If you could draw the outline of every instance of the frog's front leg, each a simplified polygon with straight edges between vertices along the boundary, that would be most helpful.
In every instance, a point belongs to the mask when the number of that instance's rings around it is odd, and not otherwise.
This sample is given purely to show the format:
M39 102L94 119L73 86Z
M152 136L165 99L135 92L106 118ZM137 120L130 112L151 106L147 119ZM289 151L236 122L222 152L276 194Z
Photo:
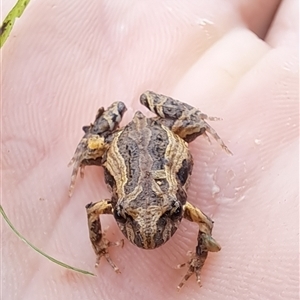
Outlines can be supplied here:
M191 254L190 260L186 263L180 265L177 267L182 267L188 264L188 270L186 274L178 286L179 290L194 272L196 276L197 282L201 287L200 273L208 254L208 252L216 252L221 250L221 246L217 243L213 237L211 236L213 227L213 221L200 210L188 202L183 206L184 212L184 218L190 221L195 222L199 225L199 229L197 241L196 251Z
M102 200L95 203L91 203L86 206L88 220L89 234L92 245L97 256L97 260L95 266L98 267L100 259L104 256L108 262L117 273L120 273L119 269L113 262L110 258L108 251L108 248L112 246L117 246L121 245L123 247L124 243L124 239L116 242L111 242L106 239L104 232L102 232L101 224L99 216L102 214L112 214L113 210L111 205L110 200Z
M140 96L140 102L150 110L159 116L159 122L169 128L175 133L187 142L191 142L200 135L205 135L208 137L206 133L208 132L221 146L227 153L232 154L215 130L204 120L212 120L210 121L220 120L220 118L214 117L210 117L203 113L199 110L187 104L175 99L149 91L147 91Z
M102 158L108 148L111 141L114 130L118 127L123 115L126 110L126 105L122 102L115 102L105 110L102 108L99 109L94 122L88 126L83 126L84 135L77 147L73 157L68 165L74 164L72 173L71 177L71 181L69 189L69 196L71 196L73 191L78 171L80 170L81 177L83 177L83 170L86 165L101 165Z

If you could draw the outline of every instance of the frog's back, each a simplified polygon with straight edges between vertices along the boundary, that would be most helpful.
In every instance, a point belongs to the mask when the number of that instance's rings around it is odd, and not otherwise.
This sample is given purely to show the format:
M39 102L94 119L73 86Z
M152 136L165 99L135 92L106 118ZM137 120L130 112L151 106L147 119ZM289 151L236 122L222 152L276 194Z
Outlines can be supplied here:
M191 159L186 143L166 127L162 126L157 119L151 118L146 118L141 112L137 112L132 121L121 130L113 140L107 154L107 158L104 166L107 178L113 177L113 184L112 189L116 191L115 200L132 197L132 201L131 205L145 206L154 205L161 205L160 201L165 201L159 195L173 192L171 187L177 187L177 180L176 175L181 167L183 156Z

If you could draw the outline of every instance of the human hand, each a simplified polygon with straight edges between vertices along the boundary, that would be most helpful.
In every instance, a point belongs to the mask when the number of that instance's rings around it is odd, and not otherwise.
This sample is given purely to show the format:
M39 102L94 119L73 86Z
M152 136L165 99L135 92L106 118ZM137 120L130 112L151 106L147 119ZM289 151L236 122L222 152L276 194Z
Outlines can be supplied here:
M2 232L2 248L3 294L6 299L133 299L187 299L200 297L204 299L297 299L298 283L298 154L298 34L296 1L283 1L274 20L273 15L280 1L248 1L183 2L167 1L132 2L92 1L85 5L80 1L31 2L21 19L17 23L3 50L2 153L2 204L14 225L35 245L54 257L74 266L93 271L98 277L86 276L69 271L47 261L18 240L4 224ZM84 180L78 178L72 199L67 198L71 171L67 165L82 135L81 127L92 121L98 108L117 100L124 101L128 108L122 124L127 124L137 109L145 111L138 102L139 95L146 90L166 94L197 107L209 115L222 117L224 121L210 122L234 154L231 158L213 141L212 146L201 136L190 145L195 163L188 196L189 201L199 207L215 220L213 235L222 246L220 253L210 253L202 272L202 286L200 290L192 276L178 295L176 288L186 270L174 270L175 265L187 261L186 252L195 248L197 227L186 220L168 243L153 251L140 250L126 241L123 249L111 248L111 255L123 274L116 275L104 259L94 271L95 256L89 242L84 205L110 196L104 183L102 169L94 167L86 168ZM123 238L112 216L103 216L104 227L109 225L108 236L112 241ZM6 1L4 10L12 6L14 1Z

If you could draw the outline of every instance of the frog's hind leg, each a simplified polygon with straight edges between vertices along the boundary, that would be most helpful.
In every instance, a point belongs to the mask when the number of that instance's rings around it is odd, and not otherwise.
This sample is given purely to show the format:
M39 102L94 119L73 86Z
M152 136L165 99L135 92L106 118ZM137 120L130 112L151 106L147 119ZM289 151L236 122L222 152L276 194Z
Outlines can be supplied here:
M99 109L94 122L88 126L84 126L83 130L85 133L78 145L74 154L69 164L69 166L73 165L73 168L69 190L69 196L71 196L74 188L76 178L79 170L82 178L83 174L83 170L86 165L101 165L102 158L109 146L112 137L112 133L115 131L122 119L123 114L126 110L126 105L122 102L115 102L105 110L102 108Z
M216 140L227 153L232 154L215 130L205 121L210 119L211 121L220 120L220 118L214 117L210 117L203 113L199 110L187 104L175 99L149 91L147 91L141 95L140 102L150 110L155 113L158 117L157 121L171 129L175 133L187 142L191 142L200 135L205 135L207 138L207 132Z

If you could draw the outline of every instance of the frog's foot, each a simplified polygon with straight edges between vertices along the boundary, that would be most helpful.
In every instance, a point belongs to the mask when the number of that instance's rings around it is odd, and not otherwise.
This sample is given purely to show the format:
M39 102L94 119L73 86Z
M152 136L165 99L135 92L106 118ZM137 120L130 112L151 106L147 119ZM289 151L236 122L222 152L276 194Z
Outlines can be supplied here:
M115 271L115 272L120 273L119 269L113 262L110 258L108 251L108 248L114 246L119 246L123 247L124 243L123 239L119 241L115 242L111 242L105 238L105 231L102 231L101 224L99 216L103 214L112 214L112 208L111 201L107 199L104 199L100 201L95 203L90 203L86 205L87 216L88 220L89 232L90 240L92 244L94 250L97 257L95 268L99 265L100 258L104 256L105 258Z
M189 143L201 135L208 133L213 137L228 154L232 154L215 130L205 121L207 120L214 121L221 120L221 118L209 116L203 113L198 109L191 106L185 103L167 96L155 93L150 91L147 91L140 96L140 103L158 116L155 120L161 124L167 127L184 140Z
M77 175L79 170L82 178L83 176L84 172L84 167L87 165L101 165L101 160L108 146L103 137L96 134L86 133L79 143L74 154L74 155L68 165L69 166L73 165L73 169L71 177L71 182L69 188L69 196L71 197L74 187Z
M203 118L202 117L201 128L200 126L199 132L205 130L202 134L204 133L209 142L211 143L211 142L207 133L208 132L218 143L228 154L233 155L232 153L226 145L221 138L217 133L209 124L204 121L206 119L214 121L222 119L215 117L209 117L205 115L203 115L207 117Z
M191 258L190 259L187 263L180 264L176 267L179 268L181 268L187 265L188 265L188 270L186 274L183 278L180 283L177 287L178 290L180 290L188 279L195 273L196 277L196 281L201 288L202 284L201 286L200 272L203 266L207 256L207 252L204 253L202 253L206 255L196 255L198 254L192 252L188 252L188 254Z
M112 246L119 246L123 247L124 245L124 241L123 239L119 241L115 242L111 242L106 239L105 236L103 236L99 244L97 244L97 245L94 250L95 250L97 257L96 264L95 262L95 267L98 267L99 263L101 258L104 257L116 273L121 273L119 269L114 263L111 259L109 255L108 248Z
M105 111L104 108L100 108L97 113L94 122L88 126L84 126L83 130L85 133L83 137L79 143L75 152L68 166L70 166L74 164L71 178L71 182L69 188L69 196L71 197L74 187L77 174L80 168L80 174L83 178L83 172L84 166L89 165L101 165L103 155L108 148L109 144L109 138L112 134L118 127L126 110L126 105L122 102L118 101L109 106Z

